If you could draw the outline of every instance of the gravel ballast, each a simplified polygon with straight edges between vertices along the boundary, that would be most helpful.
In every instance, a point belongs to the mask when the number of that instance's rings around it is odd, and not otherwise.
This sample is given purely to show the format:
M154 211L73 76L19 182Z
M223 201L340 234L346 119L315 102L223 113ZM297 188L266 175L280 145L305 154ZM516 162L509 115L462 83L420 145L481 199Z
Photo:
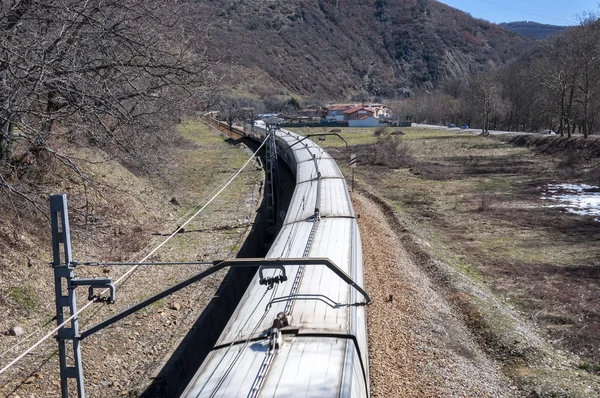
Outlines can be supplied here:
M368 307L367 312L371 390L372 397L431 397L435 396L452 397L517 397L516 388L501 372L499 366L485 355L457 313L443 298L435 285L418 265L413 262L401 243L402 234L396 234L379 206L362 194L353 193L353 201L356 213L361 215L358 220L363 246L366 289L373 298L373 304Z

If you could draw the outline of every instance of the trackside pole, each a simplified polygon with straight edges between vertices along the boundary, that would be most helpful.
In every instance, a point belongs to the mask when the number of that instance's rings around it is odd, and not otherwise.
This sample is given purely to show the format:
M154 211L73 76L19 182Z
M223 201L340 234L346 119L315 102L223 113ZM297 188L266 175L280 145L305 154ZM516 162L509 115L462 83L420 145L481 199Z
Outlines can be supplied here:
M51 195L50 201L53 259L52 265L54 273L56 304L56 314L57 326L65 323L65 314L67 319L77 312L75 289L79 286L88 286L88 300L94 300L100 302L114 303L115 297L115 287L110 278L76 278L74 270L77 263L72 261L68 212L66 195ZM59 349L59 355L61 394L62 398L69 398L69 379L76 379L78 398L85 398L84 384L80 346L80 335L77 315L57 330L57 337ZM110 295L107 299L94 294L94 289L102 289L110 291ZM67 362L67 358L73 358L73 362ZM69 350L72 343L72 352Z
M352 171L352 192L354 192L354 176L356 165L357 160L356 158L356 154L351 154L350 166Z
M266 132L267 131L265 176L265 192L267 212L267 232L270 236L274 235L276 227L276 216L277 202L275 188L277 172L277 156L276 139L275 135L277 128L276 124L268 121Z
M77 309L74 287L72 283L74 276L74 269L71 265L72 261L69 222L66 195L51 195L50 200L53 258L52 266L54 271L56 302L56 313L57 325L63 324L65 317L65 307L69 310L67 318L76 313ZM79 335L78 317L74 318L58 330L57 335L59 354L61 394L63 398L67 398L69 393L68 384L68 379L76 379L78 398L85 398ZM69 340L72 345L72 351L73 364L67 364L67 349Z

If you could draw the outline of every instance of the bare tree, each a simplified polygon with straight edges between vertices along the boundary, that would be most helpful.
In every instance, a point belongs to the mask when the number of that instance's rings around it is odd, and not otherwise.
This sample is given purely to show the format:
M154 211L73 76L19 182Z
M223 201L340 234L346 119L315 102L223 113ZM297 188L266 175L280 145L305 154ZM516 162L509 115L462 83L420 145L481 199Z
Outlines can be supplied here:
M19 194L20 169L45 158L49 158L77 172L85 183L89 182L78 167L78 161L67 156L63 148L78 144L100 148L106 154L143 166L154 149L161 148L160 142L169 138L169 125L192 104L206 101L206 93L211 94L218 80L211 70L205 49L195 47L182 30L179 20L179 3L175 0L49 0L45 1L23 0L2 0L0 13L0 133L0 188Z
M532 60L526 57L524 60L515 62L500 70L498 77L503 89L502 93L504 97L510 104L508 111L507 118L504 122L506 128L517 130L530 128L534 108L539 105L540 90L538 86L531 77L532 73Z
M490 120L492 117L505 111L506 104L501 95L501 88L500 84L493 80L492 75L481 75L472 80L471 82L467 100L472 102L473 106L479 111L482 119L482 133L489 133Z
M572 41L579 72L576 86L580 95L578 102L581 107L582 118L581 123L583 135L586 139L592 131L595 115L593 104L599 103L593 100L600 95L600 26L595 17L582 20L581 25L577 30L576 35L572 34Z
M566 34L546 43L542 50L541 57L537 64L537 79L541 87L543 87L549 100L548 102L553 105L558 113L559 129L560 136L564 136L565 126L569 137L571 136L570 124L572 119L571 116L575 92L576 83L579 71L575 55L572 46L568 45L569 38Z

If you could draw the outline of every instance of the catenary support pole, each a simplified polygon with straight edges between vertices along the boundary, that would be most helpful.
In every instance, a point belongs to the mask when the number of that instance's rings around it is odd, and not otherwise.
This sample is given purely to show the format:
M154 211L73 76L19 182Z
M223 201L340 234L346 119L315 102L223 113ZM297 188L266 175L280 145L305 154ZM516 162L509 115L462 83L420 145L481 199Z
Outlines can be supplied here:
M267 122L267 139L266 146L265 185L266 208L267 214L267 233L272 236L275 232L276 224L276 212L277 208L275 187L277 179L277 153L275 133L277 129L276 123L271 122Z
M71 285L74 277L74 270L72 266L71 248L69 222L66 195L51 195L50 200L53 258L52 266L54 271L56 302L56 316L57 324L61 325L65 318L65 309L68 309L68 317L77 312L75 293L75 286ZM78 326L78 317L74 317L71 322L66 324L58 330L57 335L59 350L59 355L61 394L63 398L67 398L69 394L69 379L76 379L78 398L85 398L81 355ZM73 358L73 363L67 363L67 352L72 344L72 354L68 356Z

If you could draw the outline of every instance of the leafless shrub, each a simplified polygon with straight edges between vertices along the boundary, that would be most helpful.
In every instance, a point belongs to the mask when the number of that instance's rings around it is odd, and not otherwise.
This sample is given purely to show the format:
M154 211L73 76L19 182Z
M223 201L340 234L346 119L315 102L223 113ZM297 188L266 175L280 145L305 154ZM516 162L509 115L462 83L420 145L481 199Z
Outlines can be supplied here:
M491 209L494 203L495 199L493 195L488 193L483 193L479 198L479 205L477 209L478 212L485 212Z
M379 127L377 128L376 128L372 136L379 137L385 132L386 128L387 127Z
M410 154L407 146L402 140L395 136L384 136L379 138L375 144L363 146L360 156L366 164L369 164L379 166L385 166L390 168L409 167L416 163L414 159Z

